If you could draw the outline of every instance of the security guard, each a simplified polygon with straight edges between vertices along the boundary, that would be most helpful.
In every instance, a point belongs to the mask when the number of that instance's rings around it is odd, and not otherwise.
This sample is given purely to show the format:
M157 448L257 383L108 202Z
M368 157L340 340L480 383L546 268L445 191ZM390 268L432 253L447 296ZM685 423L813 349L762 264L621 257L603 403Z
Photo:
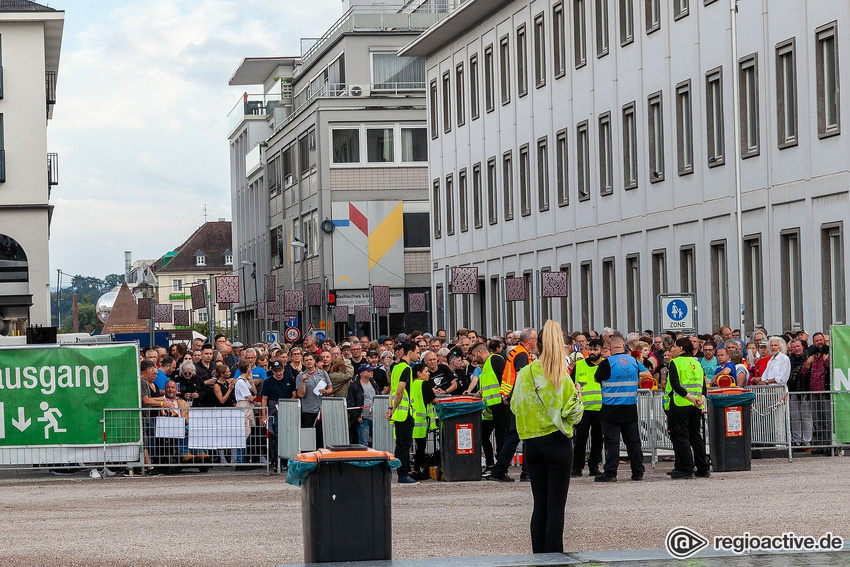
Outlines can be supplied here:
M480 365L482 370L478 380L479 393L487 408L492 415L492 429L495 433L496 441L495 453L499 454L505 441L510 423L510 409L502 403L502 398L500 392L501 381L504 370L505 359L497 354L491 354L486 344L480 343L472 348L471 353L476 363ZM482 437L486 434L482 426Z
M391 395L390 406L385 415L386 419L393 422L396 441L395 446L395 456L402 462L398 472L398 484L420 484L411 477L410 456L413 430L415 425L413 413L410 409L411 386L413 381L410 365L419 359L419 348L416 343L406 342L399 349L402 353L400 361L393 366L391 374Z
M645 470L638 424L637 397L640 369L637 360L625 352L625 342L621 336L615 336L610 339L609 346L612 355L599 364L594 377L601 385L602 398L601 415L601 427L605 443L605 463L603 473L594 479L598 482L616 482L619 462L619 440L621 435L631 464L632 480L642 481Z
M582 419L575 427L574 448L574 454L571 477L581 477L584 466L587 460L590 476L597 476L601 474L599 469L602 459L603 438L601 426L601 416L602 396L601 385L594 378L599 364L604 360L601 354L603 345L603 341L599 339L591 339L588 344L589 350L586 358L577 360L571 374L576 385L580 387L584 412ZM586 456L588 436L591 442L589 461Z
M688 338L679 338L671 351L672 358L668 375L669 396L671 400L669 407L669 429L677 464L675 469L670 473L671 478L678 479L710 476L709 467L705 451L705 443L700 430L702 408L705 402L706 387L703 370L700 364L693 356L693 346Z
M436 397L430 382L430 371L424 362L418 362L412 367L413 381L411 391L411 399L414 422L414 427L412 435L415 443L414 471L410 476L415 480L424 480L431 478L425 460L426 443L428 432L437 429L435 411L432 403Z

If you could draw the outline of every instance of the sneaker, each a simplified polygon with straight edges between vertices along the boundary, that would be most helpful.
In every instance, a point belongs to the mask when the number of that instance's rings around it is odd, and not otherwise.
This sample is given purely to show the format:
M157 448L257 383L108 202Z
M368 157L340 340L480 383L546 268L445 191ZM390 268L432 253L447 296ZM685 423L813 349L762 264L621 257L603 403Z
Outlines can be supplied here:
M675 470L670 474L671 479L691 479L695 478L694 472L686 472Z
M644 473L633 473L631 476L631 480L634 481L642 481L644 478Z
M525 473L521 473L520 477L520 481L523 482L530 482L530 477L529 475Z
M615 476L611 476L603 474L600 474L594 478L595 483L596 482L617 482L617 477Z
M126 477L140 476L141 474L141 470L137 468L133 469L129 468L124 471L123 476Z
M101 476L104 477L112 477L117 476L115 472L106 467L105 466L101 472Z
M492 481L505 482L514 482L515 480L508 475L504 473L499 474L491 473L488 479Z
M404 476L398 478L398 484L419 485L420 483L412 478L411 476Z
M697 471L695 474L696 477L703 478L709 478L712 474L708 471Z
M97 469L91 469L89 473L89 477L93 479L101 479L102 477L100 473L99 473Z
M582 470L579 470L573 469L571 472L570 476L575 478L576 477L582 477Z
M162 475L162 471L159 470L155 468L151 467L151 468L146 469L145 474L148 476L158 476Z

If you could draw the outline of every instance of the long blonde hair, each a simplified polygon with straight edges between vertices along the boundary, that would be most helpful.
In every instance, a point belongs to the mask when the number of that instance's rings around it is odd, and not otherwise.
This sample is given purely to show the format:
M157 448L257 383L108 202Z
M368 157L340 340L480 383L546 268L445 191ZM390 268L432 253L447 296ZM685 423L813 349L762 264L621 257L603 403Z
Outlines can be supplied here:
M561 327L556 321L551 320L547 320L540 335L541 351L539 359L544 374L548 382L553 388L557 389L561 386L563 379L567 372L567 365L563 335Z

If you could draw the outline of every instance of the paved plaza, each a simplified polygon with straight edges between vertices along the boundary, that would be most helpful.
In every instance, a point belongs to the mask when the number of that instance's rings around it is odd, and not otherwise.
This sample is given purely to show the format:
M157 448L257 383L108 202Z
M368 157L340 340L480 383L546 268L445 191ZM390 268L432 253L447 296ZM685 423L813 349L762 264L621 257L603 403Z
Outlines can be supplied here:
M40 565L180 565L271 565L303 562L300 490L285 483L283 477L251 472L213 471L207 474L92 480L83 471L72 477L57 478L44 471L0 472L0 512L4 521L4 536L0 542L0 564L21 567ZM787 459L753 460L751 472L715 473L708 479L670 481L665 473L673 464L662 461L640 482L629 481L621 464L620 483L600 484L585 476L571 481L565 532L566 552L663 548L667 530L683 524L706 536L743 533L770 535L793 531L799 535L819 535L829 531L846 538L850 504L845 483L850 473L850 458L801 457L788 464ZM528 529L531 507L530 484L493 482L439 483L432 481L416 486L393 485L393 558L398 559L528 554L531 550ZM354 511L351 530L366 520ZM674 511L672 502L688 502Z

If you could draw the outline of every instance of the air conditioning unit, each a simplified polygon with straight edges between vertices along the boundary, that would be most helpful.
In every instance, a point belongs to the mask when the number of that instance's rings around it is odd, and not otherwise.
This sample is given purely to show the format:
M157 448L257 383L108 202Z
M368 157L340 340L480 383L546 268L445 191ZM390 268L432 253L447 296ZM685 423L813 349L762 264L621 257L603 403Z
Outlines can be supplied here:
M351 85L348 90L348 95L354 97L369 96L369 90L368 86L356 85Z

